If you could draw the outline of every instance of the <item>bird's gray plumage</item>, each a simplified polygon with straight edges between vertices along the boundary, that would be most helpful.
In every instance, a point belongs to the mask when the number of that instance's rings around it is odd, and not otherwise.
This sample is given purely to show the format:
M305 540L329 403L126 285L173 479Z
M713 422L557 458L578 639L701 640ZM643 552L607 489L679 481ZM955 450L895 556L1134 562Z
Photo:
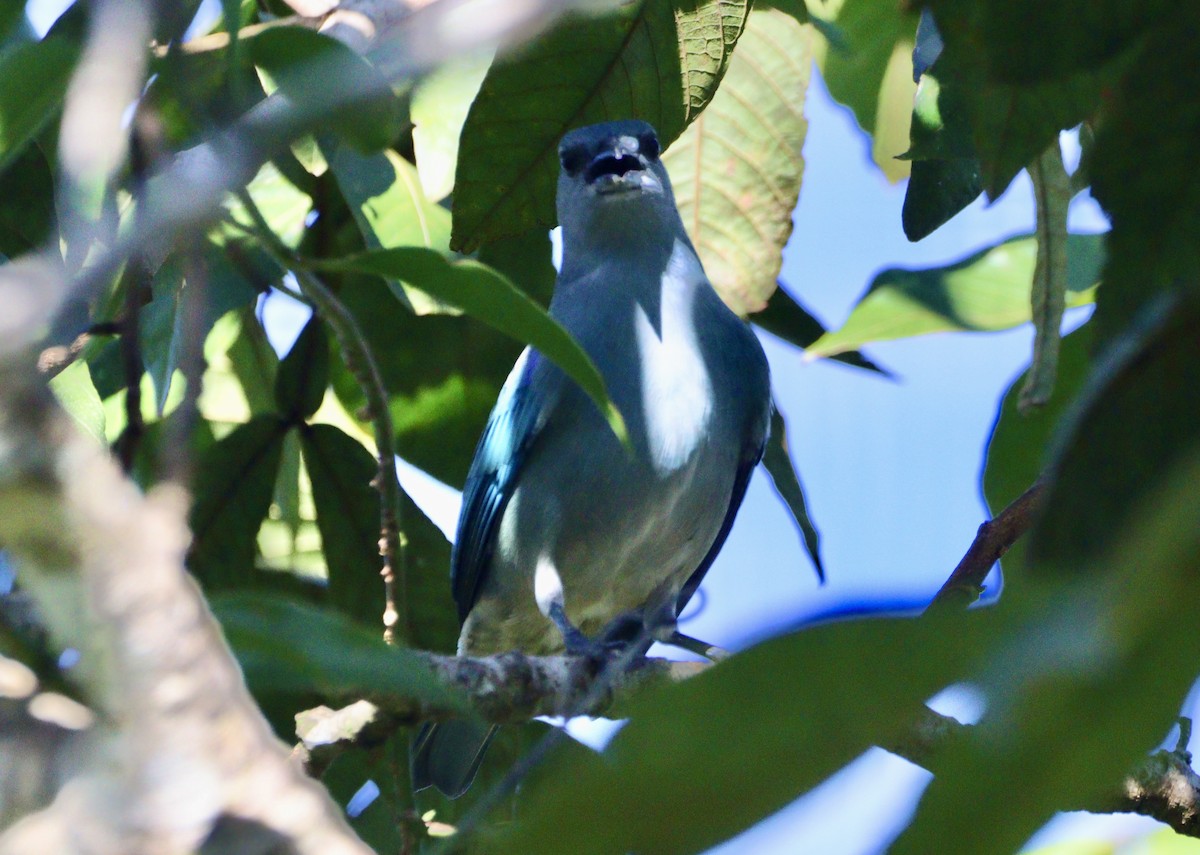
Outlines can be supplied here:
M549 616L556 605L583 634L595 638L618 616L639 615L655 629L669 626L696 589L724 541L766 440L770 411L768 367L760 345L748 326L724 305L708 281L679 216L653 128L638 120L582 127L563 137L557 202L564 257L549 312L581 343L603 375L611 397L626 419L632 450L624 448L587 395L538 352L527 349L506 382L481 440L467 480L452 563L452 588L463 624L459 654L483 655L517 649L536 655L562 651L565 638ZM427 728L415 752L414 775L418 786L432 782L454 796L465 789L477 769L484 730Z

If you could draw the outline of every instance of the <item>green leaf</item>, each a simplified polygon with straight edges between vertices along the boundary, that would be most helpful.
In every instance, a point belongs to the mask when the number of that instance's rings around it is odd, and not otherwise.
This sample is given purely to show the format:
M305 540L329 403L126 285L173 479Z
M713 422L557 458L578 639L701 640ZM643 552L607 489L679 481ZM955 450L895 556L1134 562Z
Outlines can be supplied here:
M445 199L454 188L459 142L468 111L479 89L490 63L490 56L474 56L447 62L417 82L413 89L410 111L414 126L412 134L417 169L426 197L435 200Z
M94 386L87 363L81 360L76 360L51 379L49 385L62 407L68 412L82 430L102 445L107 445L105 430L105 416L103 404Z
M252 687L258 692L304 693L309 691L347 696L375 693L400 694L438 704L457 705L458 696L435 678L426 664L409 650L386 645L381 636L335 613L273 595L241 593L219 595L210 599L211 606Z
M802 149L807 125L801 108L811 69L811 31L783 12L768 8L752 11L721 86L706 110L666 151L662 159L670 174L678 209L711 283L729 306L742 317L763 309L774 290L782 264L782 251L792 231L791 213L797 203L803 170Z
M273 27L243 41L253 63L267 73L292 103L301 124L320 119L320 127L336 134L364 151L378 150L387 146L395 136L403 112L400 103L379 71L351 48L337 40L302 27Z
M64 36L48 37L41 41L10 44L0 54L0 171L6 169L21 153L23 149L60 110L67 86L79 54L79 46L75 40Z
M905 156L914 160L902 211L902 223L906 237L913 242L923 239L972 202L983 190L980 164L976 154L966 108L952 85L943 93L939 80L931 71L921 75L916 92L910 127L910 146Z
M274 386L279 360L255 314L251 305L222 316L215 324L205 344L205 359L207 363L199 405L201 413L208 422L220 424L240 424L255 416L275 412Z
M906 237L913 242L923 239L949 220L977 198L983 190L979 161L975 157L915 160L912 164L910 181L907 186L902 211L902 226Z
M321 319L314 314L306 324L287 355L282 361L275 379L275 399L280 413L290 422L301 423L310 418L320 406L329 385L329 370L330 360L329 345Z
M329 164L369 248L387 248L405 246L426 247L441 250L448 249L450 229L450 213L427 199L421 185L416 169L393 151L389 150L373 155L360 155L341 145L329 155Z
M1200 88L1200 64L1183 59L1200 31L1200 6L1183 2L1146 37L1145 48L1120 84L1110 91L1104 121L1098 125L1091 163L1094 194L1111 218L1110 262L1105 271L1106 286L1098 300L1096 316L1100 341L1119 335L1141 308L1162 293L1190 289L1194 295L1200 287L1200 176L1189 161L1200 147L1200 102L1194 95Z
M510 832L488 847L491 852L571 853L577 855L620 852L689 853L704 850L779 809L873 745L905 730L922 701L962 674L975 657L990 616L954 614L911 620L870 620L823 625L757 645L691 679L635 700L629 721L604 752L602 763L553 762L541 787L530 786Z
M988 331L1010 328L1030 320L1030 292L1037 250L1035 238L1018 236L948 266L923 270L888 269L877 276L842 328L821 337L806 352L813 356L828 356L870 343L946 331ZM1067 307L1091 303L1103 261L1104 235L1071 235L1068 239Z
M366 623L381 623L384 609L384 588L380 573L382 562L379 551L381 527L379 494L370 486L379 471L377 462L361 444L337 428L326 424L315 424L301 428L303 456L311 480L317 525L320 531L328 573L330 601L345 613Z
M839 3L820 3L812 10L824 21L835 26L842 42L829 52L818 44L817 59L831 97L851 108L859 127L873 137L872 155L875 162L892 182L908 175L908 164L895 158L906 148L910 112L915 94L911 58L918 16L902 5L874 0L845 0Z
M820 557L818 533L809 515L803 488L791 459L788 447L786 423L778 409L772 405L771 430L762 460L777 493L784 502L801 534L805 549L813 563L819 579L824 583L825 573Z
M152 299L139 314L139 334L145 368L154 382L156 410L159 417L166 411L173 375L178 367L183 342L206 338L218 318L230 310L252 303L258 295L255 286L232 269L227 248L205 243L203 258L172 256L156 271L151 284Z
M193 541L188 560L189 568L209 590L245 587L254 582L255 570L256 536L270 505L288 423L276 416L264 415L254 418L208 448L197 462L191 523Z
M506 336L468 317L440 314L417 316L403 306L379 276L342 275L331 273L326 277L353 315L377 361L388 395L396 436L397 454L442 481L461 487L475 447L503 383L522 348ZM333 360L332 375L335 392L348 412L361 420L367 403L356 379L339 360Z
M752 316L751 320L755 325L781 339L800 348L807 348L825 334L826 330L822 323L807 310L781 283L769 299L766 308ZM857 351L850 351L832 355L832 359L850 365L891 377L890 373L877 365Z
M980 28L981 11L994 0L972 0L966 3L937 1L931 5L946 47L931 71L941 83L942 95L958 105L971 129L974 146L981 162L984 188L993 200L1003 193L1017 173L1053 143L1059 132L1094 116L1100 106L1103 93L1112 86L1131 59L1131 52L1115 54L1105 65L1082 67L1068 74L1019 84L1006 82L1010 76L997 77L995 70L1000 64L1009 69L1012 64L1007 54L993 54L993 47ZM1026 26L1027 38L1034 50L1053 54L1059 46ZM941 113L950 122L945 105Z
M603 379L585 352L556 321L505 277L481 263L467 259L452 262L436 251L417 248L400 248L366 253L327 263L327 267L337 270L361 272L401 280L461 309L468 314L520 342L529 344L553 361L591 397L618 438L627 436L620 412L609 399Z
M1174 5L1168 0L1144 0L1135 4L1117 0L1060 0L1054 3L1043 3L1036 0L971 0L957 5L964 15L969 15L973 29L979 36L978 46L987 60L989 76L995 80L1016 83L1034 83L1100 67L1129 47L1153 24L1174 24L1168 13Z
M1089 322L1063 339L1059 356L1058 379L1053 396L1043 407L1027 414L1020 413L1018 407L1019 390L1023 387L1026 372L1014 381L1004 395L987 447L982 479L983 493L992 515L997 514L1017 498L1041 476L1047 462L1055 431L1072 406L1090 368L1094 329ZM1023 538L1011 547L1002 560L1005 570L1024 569L1027 539Z
M1075 491L1066 502L1113 525L1099 551L1090 551L1087 585L1063 577L1063 571L1077 569L1077 556L1065 556L1067 564L1039 564L1025 585L1007 589L1002 609L1021 611L1026 615L994 649L991 660L979 676L990 707L970 738L953 743L935 760L935 778L925 794L915 820L889 851L901 855L948 851L1003 855L1013 852L1058 810L1106 803L1116 782L1169 732L1195 676L1200 640L1194 626L1195 583L1200 570L1200 457L1194 444L1163 477L1131 500L1130 512L1118 520L1093 508L1090 494ZM1102 472L1095 472L1092 488L1105 489ZM1050 523L1057 499L1053 497L1043 527Z
M743 0L641 0L601 16L571 15L524 49L496 57L473 104L462 131L455 188L452 248L466 252L502 236L554 225L558 143L566 130L607 120L640 118L655 126L665 150L712 99L746 20L749 5Z
M275 162L267 161L259 170L255 177L245 188L275 235L287 246L295 248L303 237L306 226L306 220L312 208L312 199L284 176ZM226 204L232 218L243 225L253 228L254 220L236 196L230 196Z
M1200 302L1194 301L1162 317L1162 304L1147 307L1142 329L1106 346L1098 357L1074 418L1065 428L1051 468L1053 476L1042 520L1032 533L1031 560L1082 573L1102 557L1144 499L1200 445L1200 335Z
M50 164L39 145L26 145L21 153L16 155L8 169L0 172L0 198L10 203L0 206L0 257L13 258L42 246L55 222L54 183Z

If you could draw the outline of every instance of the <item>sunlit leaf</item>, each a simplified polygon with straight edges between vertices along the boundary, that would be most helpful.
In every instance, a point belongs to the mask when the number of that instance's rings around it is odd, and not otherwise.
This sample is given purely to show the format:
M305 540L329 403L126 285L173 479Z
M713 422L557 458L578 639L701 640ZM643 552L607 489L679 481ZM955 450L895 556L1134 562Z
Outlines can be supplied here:
M490 63L490 56L477 56L447 63L420 80L413 89L410 112L414 125L412 136L418 174L426 196L433 200L445 199L453 190L460 138L469 108L477 93Z
M798 199L803 168L802 149L807 125L802 109L811 67L811 31L783 12L765 7L751 13L721 87L705 111L664 153L663 162L670 174L680 214L712 284L728 305L743 317L763 309L774 290L782 263L782 251L792 231L791 213Z
M101 444L107 445L105 430L105 416L103 404L94 386L87 363L77 359L56 375L49 383L50 388L60 403L83 431Z
M911 9L900 4L873 0L810 3L812 16L836 28L840 43L829 47L817 43L817 56L824 80L833 98L850 107L859 126L872 137L872 157L889 180L896 181L908 175L908 164L895 158L907 149L909 117L915 90L912 74L911 56L918 18Z
M887 270L878 275L842 327L821 337L806 351L812 356L828 356L870 343L946 331L989 331L1009 328L1030 320L1030 293L1037 249L1034 238L1024 237L1009 240L946 267L923 270ZM1104 235L1071 235L1068 240L1068 307L1091 304L1103 262Z

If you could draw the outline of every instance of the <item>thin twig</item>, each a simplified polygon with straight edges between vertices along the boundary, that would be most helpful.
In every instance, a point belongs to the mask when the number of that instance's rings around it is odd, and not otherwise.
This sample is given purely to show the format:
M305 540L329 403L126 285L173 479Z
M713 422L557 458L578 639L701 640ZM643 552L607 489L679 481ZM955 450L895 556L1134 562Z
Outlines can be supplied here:
M303 261L275 235L247 191L242 189L238 195L255 224L258 236L286 267L292 270L303 294L334 333L348 370L353 374L367 400L373 425L379 471L371 483L381 496L381 522L380 553L384 563L380 573L384 581L385 604L383 618L385 642L406 644L411 636L409 625L406 542L400 535L403 497L396 470L393 425L382 375L364 334L350 311L305 265Z
M947 580L932 600L931 607L966 598L968 604L978 598L984 580L993 566L1003 555L1030 527L1040 511L1045 493L1045 481L1039 480L992 519L981 524L974 540Z

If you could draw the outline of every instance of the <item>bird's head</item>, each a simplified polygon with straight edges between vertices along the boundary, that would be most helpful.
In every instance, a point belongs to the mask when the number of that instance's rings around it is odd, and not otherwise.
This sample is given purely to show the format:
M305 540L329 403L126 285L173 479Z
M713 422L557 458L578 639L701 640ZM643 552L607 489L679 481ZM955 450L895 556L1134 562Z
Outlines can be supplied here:
M677 219L669 178L660 158L660 146L657 134L652 126L640 120L623 120L592 125L572 130L564 136L559 147L560 173L557 198L559 222L567 229L576 226L590 228L600 221L629 220L630 216L644 215L656 211Z

